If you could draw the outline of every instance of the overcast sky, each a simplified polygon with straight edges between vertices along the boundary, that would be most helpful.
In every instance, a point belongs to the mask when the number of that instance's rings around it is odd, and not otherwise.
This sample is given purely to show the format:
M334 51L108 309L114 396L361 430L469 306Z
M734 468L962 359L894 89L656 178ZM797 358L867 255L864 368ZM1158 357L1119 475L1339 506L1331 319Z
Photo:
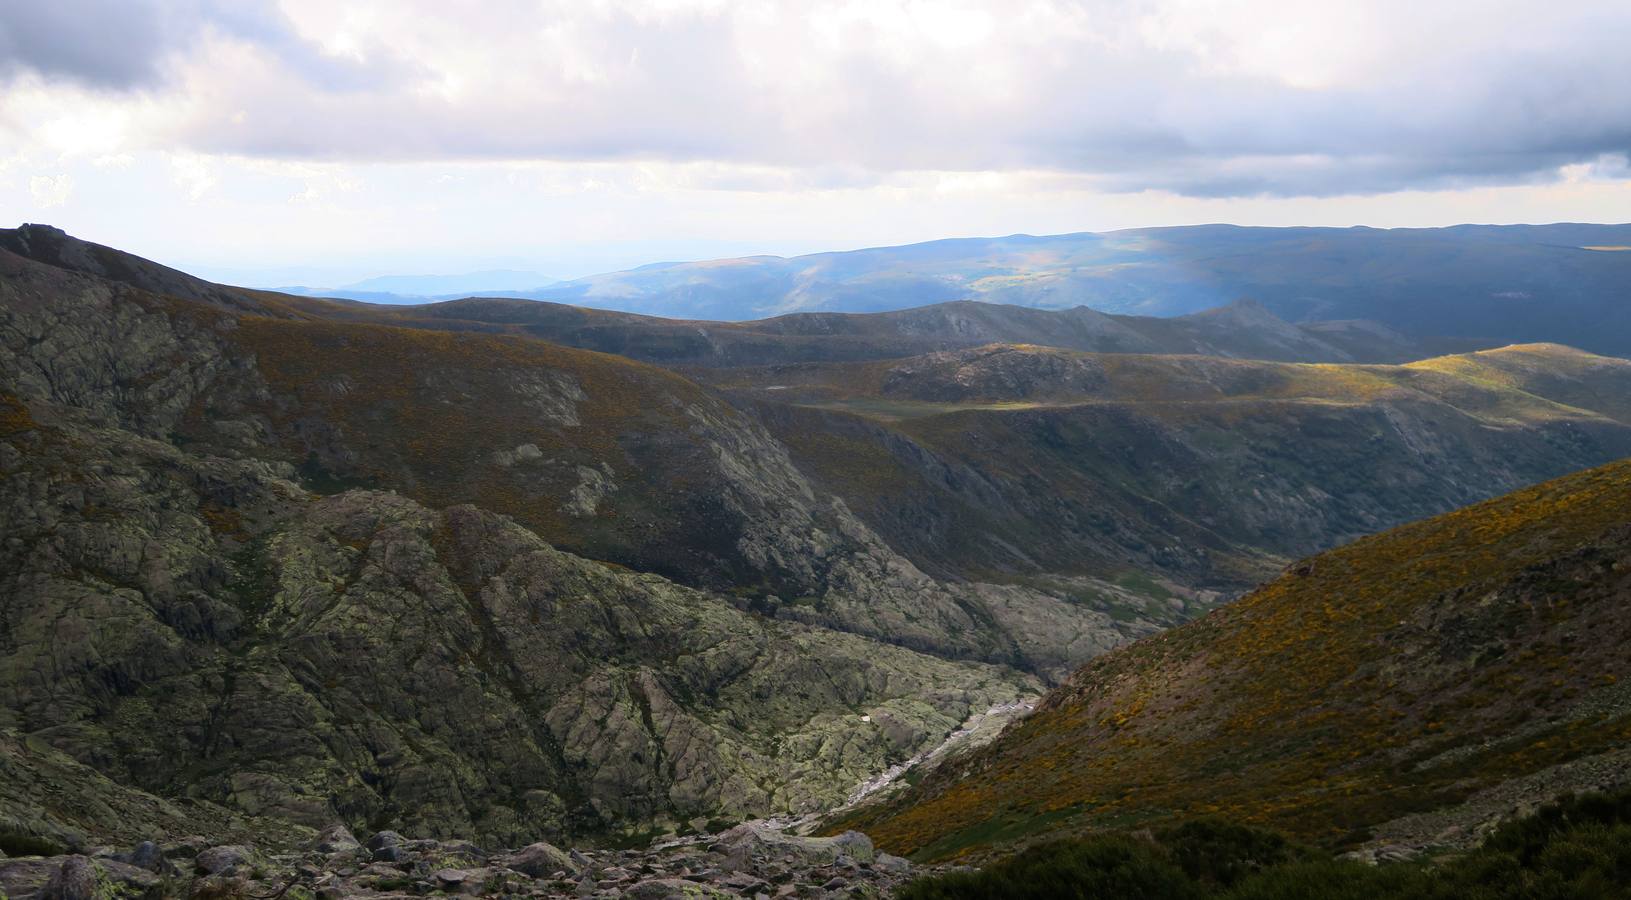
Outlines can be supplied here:
M510 266L570 276L662 259L845 248L952 236L1058 232L1186 223L1432 225L1457 222L1631 221L1631 2L1460 0L1179 0L930 2L666 0L454 3L447 0L18 0L0 6L0 225L35 220L230 281L332 285L388 272L445 273Z

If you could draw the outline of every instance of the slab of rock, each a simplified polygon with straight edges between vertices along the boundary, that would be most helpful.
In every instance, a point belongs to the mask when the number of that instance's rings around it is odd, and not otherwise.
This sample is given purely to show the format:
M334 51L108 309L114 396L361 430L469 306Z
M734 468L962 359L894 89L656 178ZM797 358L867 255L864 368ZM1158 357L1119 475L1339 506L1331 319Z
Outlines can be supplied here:
M470 873L464 870L452 869L442 869L432 874L432 880L444 890L455 889L464 884L470 877Z
M713 900L717 898L730 898L734 896L731 892L712 886L701 884L681 878L661 878L641 881L625 890L621 896L627 900Z
M744 851L754 856L775 855L790 856L805 864L833 864L843 855L857 862L871 862L876 854L870 838L860 832L848 831L834 837L810 837L790 834L770 828L759 823L750 822L739 825L720 834L715 844L710 848L727 856Z
M11 899L44 898L99 900L114 891L120 896L140 896L160 883L160 878L153 873L116 860L94 860L81 855L42 858L36 857L0 860L0 895Z

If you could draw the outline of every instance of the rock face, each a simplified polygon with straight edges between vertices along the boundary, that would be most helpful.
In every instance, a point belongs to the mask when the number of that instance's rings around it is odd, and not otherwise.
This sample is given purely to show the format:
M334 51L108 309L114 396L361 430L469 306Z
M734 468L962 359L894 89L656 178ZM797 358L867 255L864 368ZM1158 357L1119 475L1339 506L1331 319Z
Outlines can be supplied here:
M653 822L802 811L841 800L852 785L939 738L971 714L1035 690L1031 678L985 666L945 661L844 633L759 618L720 598L649 576L619 572L557 551L512 521L466 506L435 512L397 495L361 490L315 500L259 462L196 458L129 433L72 427L70 411L40 408L63 421L9 434L0 497L9 521L3 604L12 650L0 664L5 722L144 791L185 794L242 812L314 826L388 818L418 830L502 840L644 826ZM863 719L863 713L911 726L888 730Z

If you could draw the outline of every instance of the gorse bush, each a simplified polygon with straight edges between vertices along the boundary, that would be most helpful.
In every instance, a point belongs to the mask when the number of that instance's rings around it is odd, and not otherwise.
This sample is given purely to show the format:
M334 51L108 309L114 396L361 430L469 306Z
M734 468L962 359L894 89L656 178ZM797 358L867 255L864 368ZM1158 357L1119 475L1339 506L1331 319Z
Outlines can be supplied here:
M1631 790L1615 794L1568 797L1499 828L1476 850L1439 860L1371 866L1347 860L1324 858L1271 832L1218 822L1192 822L1142 837L1108 834L1041 844L979 871L923 878L901 892L902 900L994 900L998 898L1150 898L1240 900L1536 900L1603 900L1631 898Z

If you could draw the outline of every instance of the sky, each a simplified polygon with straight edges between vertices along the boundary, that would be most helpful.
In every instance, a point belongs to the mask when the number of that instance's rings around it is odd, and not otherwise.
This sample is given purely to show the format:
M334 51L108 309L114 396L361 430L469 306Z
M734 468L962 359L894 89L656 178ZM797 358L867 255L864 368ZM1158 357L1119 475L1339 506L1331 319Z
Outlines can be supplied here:
M210 277L244 284L335 286L373 276L518 268L569 278L661 260L841 249L959 236L1046 233L1199 223L1425 226L1472 222L1631 221L1631 4L1623 0L1105 0L779 0L600 0L448 2L444 0L24 0L0 3L0 226L39 221Z

